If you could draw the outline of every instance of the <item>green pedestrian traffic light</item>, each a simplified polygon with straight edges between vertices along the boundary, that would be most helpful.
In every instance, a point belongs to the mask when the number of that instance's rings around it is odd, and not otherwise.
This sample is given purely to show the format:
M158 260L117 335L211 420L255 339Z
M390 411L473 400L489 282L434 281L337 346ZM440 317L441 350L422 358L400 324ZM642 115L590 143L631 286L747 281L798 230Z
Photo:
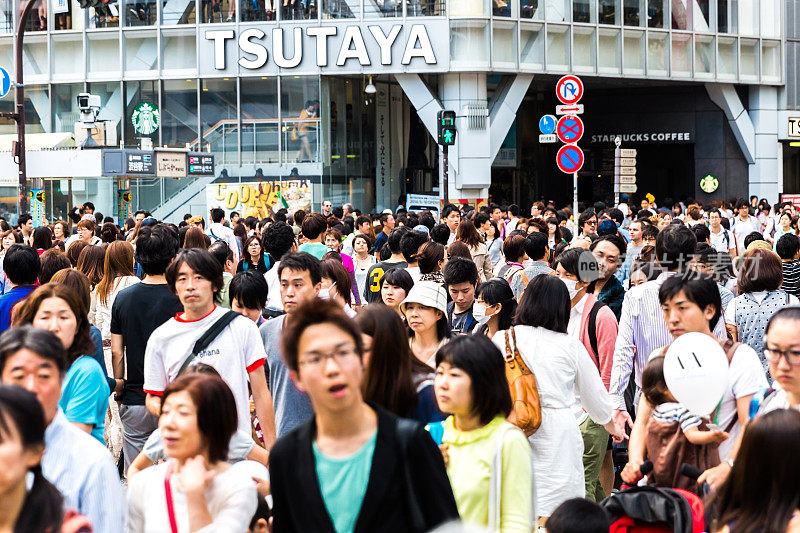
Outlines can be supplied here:
M444 146L449 146L455 144L456 134L456 112L452 110L443 110L438 112L437 116L438 134L438 144Z

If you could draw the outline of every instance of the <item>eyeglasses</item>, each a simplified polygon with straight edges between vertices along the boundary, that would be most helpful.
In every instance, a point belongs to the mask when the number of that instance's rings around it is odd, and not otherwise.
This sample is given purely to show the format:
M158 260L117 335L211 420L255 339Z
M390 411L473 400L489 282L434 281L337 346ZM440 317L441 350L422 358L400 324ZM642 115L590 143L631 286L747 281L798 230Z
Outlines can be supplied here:
M779 362L780 358L784 357L789 365L796 366L800 365L800 351L792 350L780 350L763 347L763 353L764 355L770 363L775 363Z
M302 360L298 361L298 365L309 367L317 367L325 361L331 358L335 360L338 365L346 361L351 357L357 355L355 347L351 346L342 347L335 351L325 354L317 353L315 352L305 355Z
M589 225L597 225L597 221L587 221L586 224Z

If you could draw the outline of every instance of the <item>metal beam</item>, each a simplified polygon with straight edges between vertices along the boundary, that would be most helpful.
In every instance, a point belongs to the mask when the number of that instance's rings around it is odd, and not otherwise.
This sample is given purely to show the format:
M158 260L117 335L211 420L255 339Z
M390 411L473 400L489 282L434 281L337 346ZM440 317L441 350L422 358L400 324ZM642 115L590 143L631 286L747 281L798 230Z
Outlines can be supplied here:
M705 88L711 100L724 112L733 133L748 164L753 165L756 161L756 152L755 129L752 121L732 84L706 83Z
M533 79L533 74L518 74L503 77L492 98L489 111L490 131L490 157L494 160L516 116L517 111Z

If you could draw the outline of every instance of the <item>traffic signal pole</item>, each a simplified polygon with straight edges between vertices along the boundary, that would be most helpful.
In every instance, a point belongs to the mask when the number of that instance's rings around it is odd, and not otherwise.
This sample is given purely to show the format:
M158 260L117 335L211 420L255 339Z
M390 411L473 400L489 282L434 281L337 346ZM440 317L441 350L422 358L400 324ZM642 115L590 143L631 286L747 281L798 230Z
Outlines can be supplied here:
M24 106L25 98L23 76L23 65L22 61L23 39L28 18L35 0L27 0L21 7L17 23L15 58L15 112L11 113L6 112L0 113L1 117L14 119L16 123L18 138L12 151L18 165L18 181L19 187L18 215L28 212L28 188L26 172L25 131L25 115Z
M448 151L449 145L445 144L442 148L443 152L443 189L444 187L443 195L443 199L445 205L449 203L449 195L448 172Z

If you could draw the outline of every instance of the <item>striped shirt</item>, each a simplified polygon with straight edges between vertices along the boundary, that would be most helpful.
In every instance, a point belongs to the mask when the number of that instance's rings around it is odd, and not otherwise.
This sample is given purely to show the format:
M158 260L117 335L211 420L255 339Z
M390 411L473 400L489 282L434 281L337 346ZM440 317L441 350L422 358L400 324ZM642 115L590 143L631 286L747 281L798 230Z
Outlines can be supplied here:
M781 288L788 293L795 296L800 297L800 262L795 260L791 261L782 261L782 266L783 280Z
M73 508L91 520L95 533L111 533L123 531L126 506L122 494L120 480L109 451L89 434L82 431L68 421L60 407L56 415L45 431L45 450L42 460L42 470L45 477L58 488L64 498L65 509Z
M659 422L667 424L672 423L679 422L683 433L689 429L697 427L701 424L701 419L690 412L687 408L680 404L675 402L668 402L655 407L652 413L653 419Z
M666 272L659 275L656 279L637 286L629 290L624 298L613 358L613 364L609 391L616 409L625 410L624 392L627 387L632 371L636 370L634 377L637 387L641 388L641 374L651 352L669 344L673 339L664 320L658 295L661 286L667 278L675 274L675 272ZM713 333L718 339L726 339L724 320L719 319Z

